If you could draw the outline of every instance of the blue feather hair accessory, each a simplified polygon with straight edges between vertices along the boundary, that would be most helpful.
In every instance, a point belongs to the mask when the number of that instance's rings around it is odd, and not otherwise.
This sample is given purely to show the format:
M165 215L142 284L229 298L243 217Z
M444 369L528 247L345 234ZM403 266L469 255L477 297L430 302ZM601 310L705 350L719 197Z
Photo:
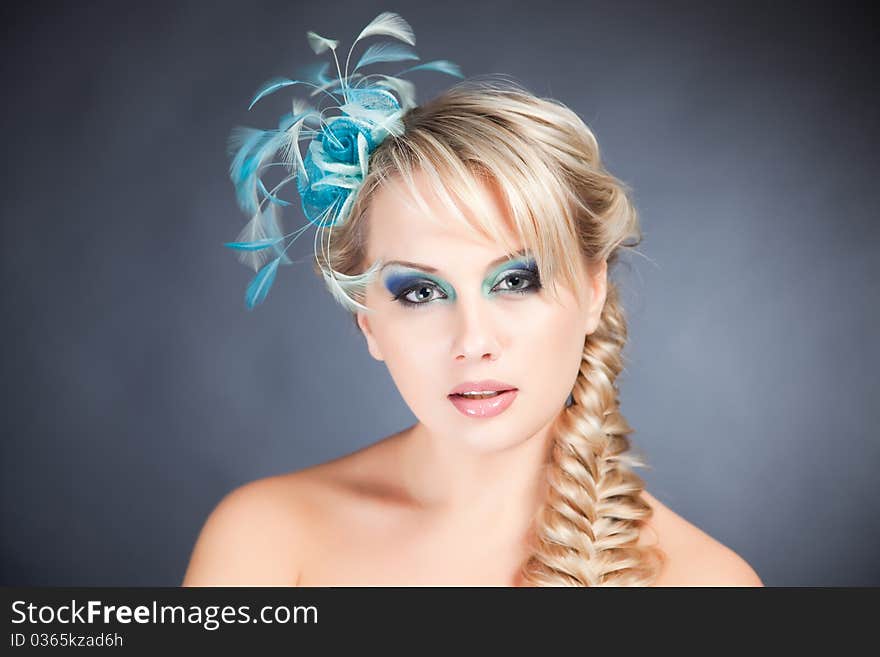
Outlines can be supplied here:
M395 12L383 12L366 26L352 44L342 70L335 52L339 42L307 31L308 43L317 55L331 50L338 77L328 77L330 62L311 68L301 79L271 78L257 90L248 109L270 94L287 87L300 85L309 89L309 98L319 97L319 105L296 97L292 102L292 111L280 117L277 129L263 130L240 126L233 129L227 146L232 159L229 171L239 207L251 218L235 241L223 244L237 252L240 261L257 272L245 292L245 303L249 310L264 300L273 284L279 266L292 264L286 253L293 242L308 228L314 226L316 255L320 231L344 224L366 176L371 152L389 135L402 135L404 114L416 105L414 84L400 77L418 70L431 70L462 78L459 66L447 60L437 60L411 66L393 75L362 73L363 68L378 63L420 60L413 48L416 40L411 26ZM282 235L279 209L292 204L279 195L281 189L295 180L306 223L295 231ZM355 277L325 270L324 278L337 300L350 310L367 309L352 299L348 291L370 277L372 270ZM389 36L397 40L377 43L367 47L349 74L348 67L355 44L371 36ZM270 190L263 181L263 175L273 167L283 167L287 175ZM305 142L305 156L301 151L300 142Z

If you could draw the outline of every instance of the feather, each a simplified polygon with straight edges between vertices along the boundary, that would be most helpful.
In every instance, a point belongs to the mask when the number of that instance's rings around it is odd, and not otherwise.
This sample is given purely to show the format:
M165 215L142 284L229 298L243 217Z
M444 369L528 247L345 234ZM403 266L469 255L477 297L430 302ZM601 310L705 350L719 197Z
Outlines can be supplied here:
M296 175L306 182L308 178L299 146L299 140L302 127L305 119L301 118L292 125L286 132L286 137L282 146L283 160L289 170L293 173L295 168Z
M405 112L404 108L388 115L381 121L376 123L373 129L371 137L376 141L381 141L386 133L392 134L398 136L402 135L404 128L402 117Z
M238 261L257 272L271 257L273 253L263 248L244 248L229 245L233 244L257 244L268 240L273 242L267 244L267 247L277 247L273 250L280 256L285 265L291 262L278 245L286 238L281 233L276 206L270 204L268 208L261 212L257 212L238 234L235 242L224 244L237 251Z
M335 278L323 271L323 276L327 287L336 301L350 312L356 312L362 310L369 310L351 297Z
M327 75L329 70L330 64L327 60L319 63L317 62L303 66L299 69L302 73L301 77L311 83L318 85L326 84L332 79Z
M402 75L409 72L417 70L431 70L440 72L462 78L464 77L459 66L451 61L445 60L433 60L435 61L428 62L414 66L398 73L397 75Z
M399 15L393 12L382 12L363 29L353 44L362 39L370 36L381 35L391 36L411 45L415 46L415 35L409 23Z
M224 246L232 249L250 251L259 250L268 248L278 243L284 239L282 238L268 238L247 242L230 242L224 243Z
M382 262L378 261L366 271L360 274L352 275L347 275L331 270L321 269L326 285L336 301L350 312L364 311L370 312L369 308L363 305L353 298L353 295L363 295L367 286L381 266Z
M310 45L316 54L320 54L324 52L328 49L335 50L338 45L339 41L326 38L319 35L313 31L307 31L307 37Z
M278 129L281 132L288 130L293 126L293 124L301 119L307 120L311 118L319 119L320 113L313 107L302 101L296 98L293 102L293 111L286 113L279 118Z
M265 216L268 212L268 218L264 221L267 237L279 240L271 246L283 265L290 265L293 261L286 255L286 251L298 235L294 236L289 244L282 249L281 242L289 235L283 235L280 227L279 206L272 204L263 212ZM275 192L281 185L294 177L292 176L273 189Z
M275 77L264 83L257 91L247 110L249 110L262 98L282 88L297 84L303 84L303 82L296 80L292 80L288 78L279 77Z
M338 78L328 76L330 63L325 61L319 64L313 64L306 66L300 67L302 78L315 87L310 93L310 96L314 96L331 87L338 84Z
M271 202L281 206L287 206L291 205L291 203L279 198L272 193L267 190L264 184L260 178L257 179L258 186L260 190L263 194L265 198L269 199Z
M230 244L239 244L254 243L268 238L264 223L263 213L257 212L238 234L236 242L224 244L227 246ZM256 272L270 258L269 254L261 251L242 250L237 255L239 262L252 269Z
M415 35L409 23L399 15L393 12L382 12L365 27L352 44L345 61L345 77L348 78L348 67L350 58L356 44L363 38L380 35L389 36L404 42L411 46L415 46Z
M385 62L409 60L419 60L418 56L412 49L405 45L388 42L379 43L371 45L363 54L355 67L353 72L363 67L374 63Z
M231 168L231 174L235 184L238 201L243 210L250 214L258 211L260 205L257 192L260 171L278 150L282 145L286 134L275 130L267 130L258 135L252 135L237 153Z
M345 58L345 80L348 80L348 63L351 58L351 54L357 42L368 37L382 35L392 37L412 46L416 45L416 36L410 24L405 21L402 16L391 11L383 11L365 27L351 45ZM354 66L356 71L359 66Z
M230 154L234 154L229 170L230 177L235 187L237 200L241 208L246 212L251 214L257 211L258 205L256 179L262 156L266 155L265 150L271 143L274 131L266 131L237 125L232 131L228 139L228 146Z
M280 257L273 260L262 268L257 274L248 286L245 296L246 308L251 309L263 301L266 297L274 281L281 258Z
M316 112L315 108L306 101L299 98L294 98L292 101L292 114L296 117L304 116L308 114Z
M235 186L237 199L241 208L250 215L258 211L259 204L257 193L259 173L264 165L283 144L285 133L275 130L260 130L240 126L233 129L228 141L230 152L235 154L230 165L230 176Z
M236 126L231 131L227 141L227 149L229 155L240 156L243 158L262 135L263 131L259 129L243 126ZM244 155L241 154L244 150Z
M302 136L311 136L302 134L302 129L306 121L311 118L320 118L320 113L305 101L301 99L293 99L292 104L292 113L286 114L279 124L279 130L284 131L284 138L279 141L282 160L290 171L304 180L308 179L304 164L299 147L299 142Z

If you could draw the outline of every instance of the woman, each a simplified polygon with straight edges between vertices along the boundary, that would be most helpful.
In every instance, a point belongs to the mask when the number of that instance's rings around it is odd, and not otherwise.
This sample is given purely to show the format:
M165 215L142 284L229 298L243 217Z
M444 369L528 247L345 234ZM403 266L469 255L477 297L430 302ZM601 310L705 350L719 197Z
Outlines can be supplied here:
M287 161L297 180L305 215L316 225L316 267L337 299L350 309L373 358L383 361L417 423L352 454L304 470L254 481L229 493L209 516L195 547L183 585L499 585L503 586L698 585L762 585L747 562L651 496L631 467L643 464L630 453L629 426L620 411L617 387L627 329L616 286L608 274L623 252L641 241L636 212L623 185L603 167L595 137L574 112L554 100L540 99L513 84L464 81L420 107L405 101L380 108L375 96L353 109L354 87L347 73L334 85L318 77L314 86L346 95L349 111L334 128L320 117L304 161L288 146ZM235 247L261 267L248 292L249 306L261 302L286 256L274 214L259 212ZM238 134L238 192L246 186L274 212L276 195L253 177L246 156L281 143ZM370 24L391 27L359 36L385 33L405 42L411 34L400 17L386 12ZM334 50L336 42L310 33L315 51Z

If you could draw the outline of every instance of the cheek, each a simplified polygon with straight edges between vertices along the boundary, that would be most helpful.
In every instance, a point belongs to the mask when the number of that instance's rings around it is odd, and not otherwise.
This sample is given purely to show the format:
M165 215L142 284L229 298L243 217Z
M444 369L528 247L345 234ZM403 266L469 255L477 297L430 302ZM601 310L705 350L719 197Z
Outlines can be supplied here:
M533 407L541 413L554 413L565 401L574 384L580 368L585 338L585 331L582 318L574 311L557 306L536 307L521 323L515 339L515 352L524 376L523 383L529 396L534 402Z
M582 318L573 308L546 303L532 305L527 312L519 313L515 327L515 340L520 348L525 346L537 353L544 354L550 361L570 360L572 353L580 353L584 343L585 331Z
M411 406L419 406L419 399L430 394L436 396L436 389L430 389L429 382L440 383L443 376L444 357L448 357L448 351L444 354L443 349L448 343L448 330L434 312L434 317L427 317L428 312L422 317L396 316L402 313L410 312L415 315L423 311L408 311L404 310L387 316L375 326L373 332L377 343L382 352L384 362L401 394Z

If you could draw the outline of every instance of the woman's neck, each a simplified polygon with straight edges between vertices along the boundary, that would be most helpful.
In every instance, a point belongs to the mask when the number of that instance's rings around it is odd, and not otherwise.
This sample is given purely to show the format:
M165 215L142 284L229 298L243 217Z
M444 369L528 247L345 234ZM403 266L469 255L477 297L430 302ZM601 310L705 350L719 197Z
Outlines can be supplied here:
M400 466L402 480L416 504L439 517L458 522L493 525L528 524L545 497L545 470L549 455L550 423L530 438L513 446L495 450L479 450L431 432L420 422L403 431Z

